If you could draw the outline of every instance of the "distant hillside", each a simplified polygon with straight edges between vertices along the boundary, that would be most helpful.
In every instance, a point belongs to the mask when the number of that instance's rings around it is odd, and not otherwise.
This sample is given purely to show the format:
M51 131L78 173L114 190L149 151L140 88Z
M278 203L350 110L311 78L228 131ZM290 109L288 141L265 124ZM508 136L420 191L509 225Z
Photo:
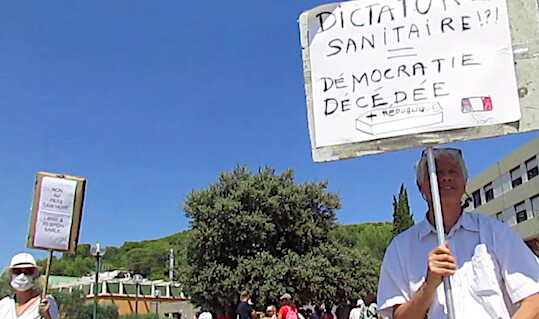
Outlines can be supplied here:
M174 249L175 261L175 269L181 268L185 261L186 249L191 232L187 230L160 239L135 242L126 242L120 247L107 247L107 251L102 260L103 264L103 270L109 270L122 269L141 274L145 277L154 280L168 278L169 253L170 249ZM330 233L330 238L352 249L364 250L379 260L383 259L383 254L391 238L392 223L388 222L381 223L369 223L345 225L337 225ZM50 273L54 275L75 276L79 277L95 270L95 258L90 254L90 244L78 244L76 255L65 254L60 258L53 260ZM41 266L45 265L46 259L37 261Z
M176 267L180 267L185 253L185 247L191 231L188 230L159 239L136 242L126 242L120 247L108 246L105 254L102 260L102 270L111 270L122 269L141 274L145 277L155 280L168 278L169 252L171 248L174 249ZM74 276L80 277L95 270L95 257L90 254L90 244L79 244L75 254L65 254L60 258L55 258L52 263L51 268L51 274L55 275ZM46 265L46 259L37 261L42 266Z

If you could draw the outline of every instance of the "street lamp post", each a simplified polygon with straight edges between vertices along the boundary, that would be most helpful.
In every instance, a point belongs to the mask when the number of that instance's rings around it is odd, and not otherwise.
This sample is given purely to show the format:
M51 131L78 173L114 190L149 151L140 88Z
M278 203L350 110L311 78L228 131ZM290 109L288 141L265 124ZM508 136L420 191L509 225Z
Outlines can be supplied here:
M158 318L159 316L159 309L158 311L159 303L159 298L161 295L161 291L157 289L154 291L154 295L156 298L156 314Z
M136 301L135 307L135 311L136 317L138 319L138 302L139 286L143 279L142 275L138 274L137 274L133 276L133 281L135 282L136 292L136 297L135 301Z
M94 285L94 292L93 315L93 319L97 319L98 296L98 290L99 276L101 261L102 256L105 254L106 250L106 246L99 243L95 243L97 244L91 246L90 249L91 254L96 258L95 282Z
M159 319L159 297L161 297L161 290L157 289L156 288L153 294L155 297L155 313Z

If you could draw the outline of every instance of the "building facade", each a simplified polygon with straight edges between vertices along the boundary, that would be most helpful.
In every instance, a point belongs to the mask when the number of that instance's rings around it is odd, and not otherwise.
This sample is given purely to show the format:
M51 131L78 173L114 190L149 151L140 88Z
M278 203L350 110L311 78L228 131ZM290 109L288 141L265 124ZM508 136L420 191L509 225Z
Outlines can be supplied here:
M511 153L467 182L466 189L467 193L465 198L467 209L490 216L508 224L519 233L528 246L539 256L539 245L538 241L539 227L539 135L532 140Z
M184 295L179 284L175 282L160 280L150 280L144 279L140 282L135 282L128 271L113 271L107 272L99 273L98 280L98 302L101 304L115 304L118 308L118 313L122 315L136 312L140 314L151 313L157 313L162 317L182 319L192 318L196 312L188 297ZM88 301L92 303L94 296L95 274L79 278L55 276L51 276L49 285L51 290L67 291L71 292L75 289L80 290Z

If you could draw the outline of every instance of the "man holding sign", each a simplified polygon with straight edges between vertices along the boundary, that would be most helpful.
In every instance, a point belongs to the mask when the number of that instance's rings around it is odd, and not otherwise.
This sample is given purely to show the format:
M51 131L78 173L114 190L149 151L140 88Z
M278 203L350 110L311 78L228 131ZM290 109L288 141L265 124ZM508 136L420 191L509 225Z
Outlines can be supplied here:
M433 202L427 169L425 151L415 167L416 171L418 188L428 203L428 210L425 220L413 226L393 239L387 250L383 261L378 289L379 313L392 318L447 318L447 309L444 290L441 283L444 276L449 276L453 287L455 318L512 318L539 318L539 260L509 226L490 217L480 214L464 212L461 207L461 199L465 191L467 172L460 150L448 148L433 149L436 166L446 242L446 246L438 246L435 227Z

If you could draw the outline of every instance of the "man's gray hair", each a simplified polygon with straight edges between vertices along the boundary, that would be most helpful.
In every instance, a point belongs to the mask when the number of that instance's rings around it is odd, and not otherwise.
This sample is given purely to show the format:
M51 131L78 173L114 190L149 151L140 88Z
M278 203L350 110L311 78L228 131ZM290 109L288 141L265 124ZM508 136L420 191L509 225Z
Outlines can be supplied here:
M467 181L468 175L466 166L461 153L460 149L450 148L433 148L433 154L435 159L444 159L453 162L457 163L461 170L463 176ZM414 166L416 173L416 181L418 185L424 180L424 175L427 170L427 163L426 150L424 150L420 159Z

